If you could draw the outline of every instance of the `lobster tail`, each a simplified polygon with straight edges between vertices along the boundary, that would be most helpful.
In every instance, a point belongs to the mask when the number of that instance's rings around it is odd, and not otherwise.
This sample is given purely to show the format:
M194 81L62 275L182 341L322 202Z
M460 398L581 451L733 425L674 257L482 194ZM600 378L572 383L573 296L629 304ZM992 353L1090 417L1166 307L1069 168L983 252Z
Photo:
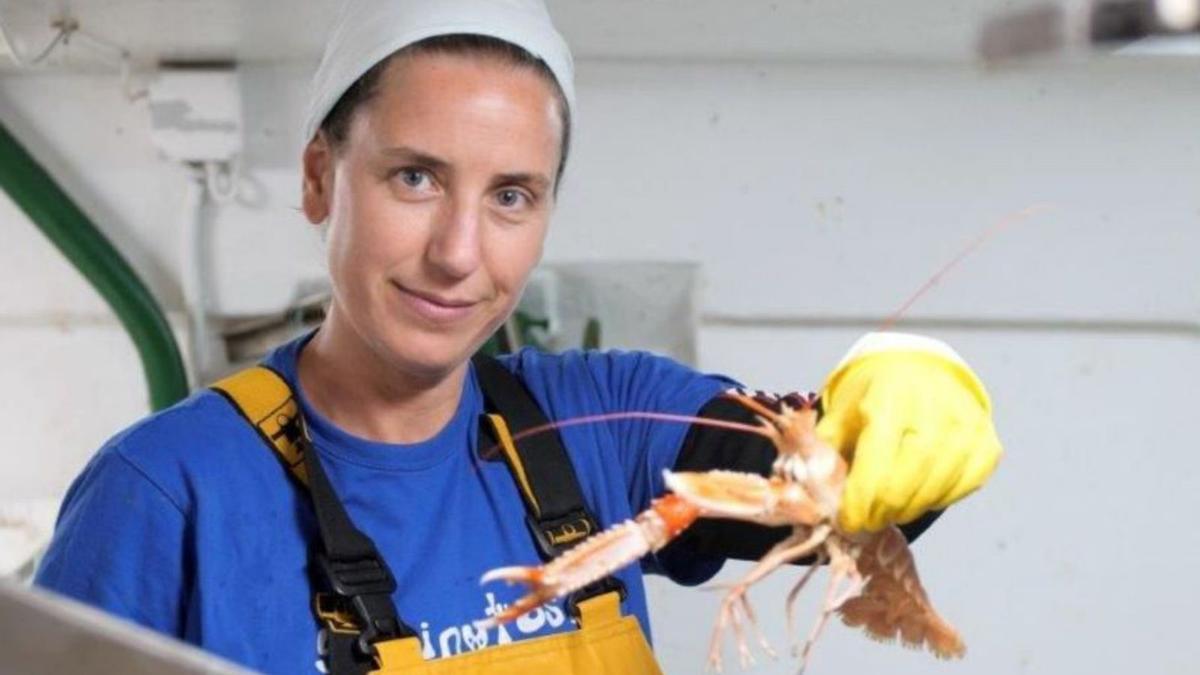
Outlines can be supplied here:
M943 658L962 658L966 652L966 646L958 632L947 622L932 611L929 620L929 629L926 637L929 648L937 656Z
M862 596L848 600L839 610L843 623L850 627L860 627L872 639L888 643L898 641L906 647L917 649L926 648L940 658L961 658L965 653L965 644L955 629L930 608L925 609L915 606L892 593L882 593L877 586L873 589L867 588Z
M910 648L927 648L941 658L957 658L965 655L965 646L957 631L936 612L921 585L911 553L903 536L896 528L888 528L865 543L858 559L858 569L869 580L860 595L845 602L838 610L843 622L849 627L860 627L872 638L887 642L898 640Z

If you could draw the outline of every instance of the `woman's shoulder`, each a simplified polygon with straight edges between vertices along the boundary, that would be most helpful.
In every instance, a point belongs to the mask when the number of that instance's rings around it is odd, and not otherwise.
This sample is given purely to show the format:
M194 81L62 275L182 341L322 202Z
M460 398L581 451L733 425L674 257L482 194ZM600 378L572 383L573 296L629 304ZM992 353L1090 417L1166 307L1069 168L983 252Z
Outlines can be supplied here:
M186 503L199 485L224 482L234 467L246 466L247 446L264 445L250 426L219 393L205 389L196 392L174 405L145 417L116 434L101 447L85 472L113 470L113 465L123 465L120 470L131 469L145 480L180 504ZM260 453L270 456L265 446Z
M155 453L185 452L197 442L219 440L227 430L246 424L228 402L220 394L204 388L167 408L144 417L116 434L108 442L105 446L119 449L124 453L140 457Z

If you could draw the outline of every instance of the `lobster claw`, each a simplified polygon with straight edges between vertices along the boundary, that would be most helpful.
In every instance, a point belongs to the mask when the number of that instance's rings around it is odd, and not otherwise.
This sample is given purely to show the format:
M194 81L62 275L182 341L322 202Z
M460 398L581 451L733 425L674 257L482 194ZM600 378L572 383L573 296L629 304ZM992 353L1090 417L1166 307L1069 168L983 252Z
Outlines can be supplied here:
M529 584L530 592L510 605L507 609L486 621L483 625L488 627L507 622L540 605L583 588L604 578L666 543L666 539L658 535L664 528L648 524L644 513L636 520L628 520L583 541L542 567L505 567L492 570L483 575L481 583L502 580L512 583Z

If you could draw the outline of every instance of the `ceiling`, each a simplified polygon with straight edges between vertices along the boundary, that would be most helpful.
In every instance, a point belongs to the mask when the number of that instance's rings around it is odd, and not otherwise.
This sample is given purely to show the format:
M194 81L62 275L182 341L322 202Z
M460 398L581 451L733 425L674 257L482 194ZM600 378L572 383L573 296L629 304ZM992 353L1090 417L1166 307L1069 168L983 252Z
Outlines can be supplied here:
M578 58L751 59L834 61L904 61L959 62L973 59L977 30L984 18L1028 4L1030 0L549 0L551 12ZM338 0L0 0L0 18L17 50L28 60L38 53L56 36L50 21L67 13L78 21L85 34L54 53L50 62L83 67L117 52L94 44L93 37L128 50L136 61L149 62L165 59L211 59L262 62L316 60Z
M987 20L1053 1L1059 7L1072 0L757 0L547 0L556 22L569 41L577 59L781 60L818 62L965 63L976 61L981 28ZM27 61L43 51L58 33L51 22L66 15L77 21L81 29L70 42L53 50L45 63L81 69L112 65L124 49L135 65L168 60L207 60L251 62L315 62L340 0L0 0L0 25L19 54ZM1200 34L1161 43L1136 43L1130 54L1200 54ZM0 39L0 70L18 67L11 58L3 58L6 42Z

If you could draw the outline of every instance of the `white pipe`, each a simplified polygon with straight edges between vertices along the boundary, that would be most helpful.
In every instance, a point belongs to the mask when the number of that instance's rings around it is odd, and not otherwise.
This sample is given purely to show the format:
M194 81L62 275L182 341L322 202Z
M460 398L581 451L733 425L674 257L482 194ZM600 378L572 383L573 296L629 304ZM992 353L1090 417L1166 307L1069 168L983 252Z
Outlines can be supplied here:
M202 169L190 169L180 212L180 234L181 238L180 279L185 308L188 318L188 364L193 386L199 386L209 370L210 341L208 319L209 304L207 296L206 273L205 201L206 177Z

